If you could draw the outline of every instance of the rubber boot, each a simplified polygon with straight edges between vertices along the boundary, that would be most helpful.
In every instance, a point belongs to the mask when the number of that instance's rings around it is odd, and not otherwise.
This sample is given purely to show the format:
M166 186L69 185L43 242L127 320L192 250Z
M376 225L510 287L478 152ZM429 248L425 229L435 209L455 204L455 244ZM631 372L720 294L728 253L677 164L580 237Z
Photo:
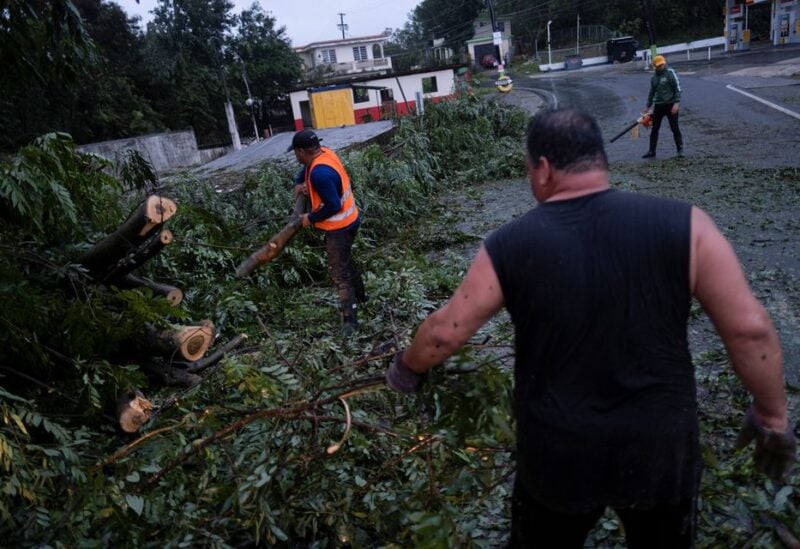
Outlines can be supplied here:
M353 278L354 289L356 302L360 304L366 303L368 300L365 290L363 279L361 275L358 271L355 271Z
M348 336L354 333L358 328L357 309L357 305L354 291L352 289L340 293L340 306L342 318L342 334Z

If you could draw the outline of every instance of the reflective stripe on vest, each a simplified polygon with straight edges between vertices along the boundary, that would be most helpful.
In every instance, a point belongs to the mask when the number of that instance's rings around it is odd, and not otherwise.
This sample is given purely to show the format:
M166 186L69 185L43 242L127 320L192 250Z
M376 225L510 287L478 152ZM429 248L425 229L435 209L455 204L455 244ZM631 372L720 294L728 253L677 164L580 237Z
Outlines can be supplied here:
M327 231L331 231L345 228L356 221L359 214L350 185L349 177L337 155L330 148L322 147L321 154L314 158L306 170L305 180L311 202L311 211L316 211L322 207L324 203L319 195L314 189L310 179L311 170L318 165L326 165L335 170L340 177L342 185L341 208L336 214L324 220L314 223L314 227Z

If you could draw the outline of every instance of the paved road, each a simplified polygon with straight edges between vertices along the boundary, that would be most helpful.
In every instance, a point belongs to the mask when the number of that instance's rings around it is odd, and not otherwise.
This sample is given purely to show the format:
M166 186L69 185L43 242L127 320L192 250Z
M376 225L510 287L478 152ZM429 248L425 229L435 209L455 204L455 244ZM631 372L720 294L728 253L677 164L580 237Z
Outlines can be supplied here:
M670 63L680 76L683 92L681 122L688 156L729 156L748 161L756 166L800 166L800 47L723 55L710 60L686 61L676 54ZM532 77L515 77L514 89L506 100L518 104L573 106L589 111L596 117L608 139L638 117L646 102L651 73L644 70L640 61L623 65L605 65ZM642 138L635 140L624 137L608 146L609 160L624 161L638 158L648 149L647 132L642 132ZM671 135L665 123L661 134L659 156L672 156L674 152Z
M663 162L675 153L672 137L666 122L662 128L657 161L640 159L648 147L649 131L642 130L639 140L626 136L606 147L614 169L652 179L661 191L681 196L679 188L668 189L658 175L663 172L665 181L675 181L675 173L684 174L687 195L707 209L731 239L755 289L769 309L782 337L788 381L800 387L800 257L800 222L797 213L797 177L773 175L753 169L800 168L800 47L727 55L705 61L687 62L670 55L670 65L678 71L683 89L681 124L686 144L687 160ZM590 112L597 117L607 140L637 118L645 104L651 74L639 64L607 65L526 78L514 78L514 90L503 99L534 111L543 105L574 106ZM699 349L707 349L711 327L706 324L692 332L692 339ZM758 179L743 183L730 169L756 175Z

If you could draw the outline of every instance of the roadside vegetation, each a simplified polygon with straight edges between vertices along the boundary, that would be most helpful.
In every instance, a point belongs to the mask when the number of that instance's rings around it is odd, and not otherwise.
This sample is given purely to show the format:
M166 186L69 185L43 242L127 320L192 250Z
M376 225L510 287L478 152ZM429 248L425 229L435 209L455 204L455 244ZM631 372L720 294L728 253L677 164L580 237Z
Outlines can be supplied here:
M428 107L424 118L401 119L391 142L344 156L366 218L355 252L365 271L370 302L362 310L362 328L355 339L343 340L325 270L321 240L308 231L297 237L281 257L248 280L233 279L234 265L282 225L290 208L289 167L269 164L223 194L209 181L183 174L154 189L145 171L128 170L122 180L105 174L106 162L75 151L67 135L49 135L22 150L16 161L3 165L0 199L3 209L0 272L2 312L0 466L3 470L0 537L14 545L204 544L305 543L374 545L379 540L450 540L487 537L503 517L493 509L511 470L512 426L509 418L507 370L480 346L464 352L452 372L435 374L441 381L411 400L384 391L382 378L391 350L406 343L412 327L455 288L467 260L447 248L477 237L436 228L443 215L430 206L436 195L489 179L520 177L524 166L520 144L526 113L466 96L458 101ZM149 275L184 288L185 299L178 309L146 290L119 290L91 284L74 260L87 244L115 227L145 194L154 192L171 197L179 209L169 224L176 241L145 266ZM214 368L197 387L186 390L153 386L135 362L119 362L138 326L146 322L162 324L210 317L224 338L245 332L249 346ZM155 404L155 415L137 440L117 433L113 419L114 401L129 388L143 389ZM325 452L350 429L350 434L336 453Z
M521 181L524 169L522 139L527 113L490 101L479 101L468 94L453 102L428 106L424 118L402 118L389 142L343 156L366 218L354 253L363 267L370 301L362 308L362 327L353 339L340 337L320 239L307 230L294 239L281 257L244 281L232 277L234 264L281 227L290 208L289 167L269 163L223 193L214 184L183 173L156 187L146 169L132 161L119 178L106 175L99 158L75 152L66 136L47 136L21 151L16 162L3 164L0 296L4 303L0 352L0 469L0 537L16 546L199 545L224 546L267 544L326 546L499 546L507 537L515 428L511 415L513 347L511 326L503 317L484 328L460 354L433 373L421 394L405 398L383 388L383 374L393 350L406 344L419 321L451 295L481 237L458 227L466 214L492 227L502 222L503 213L491 210L492 181ZM774 547L780 537L799 532L798 495L793 486L778 488L754 474L749 452L735 454L731 447L746 396L726 365L722 348L696 310L700 346L696 355L706 458L698 539L700 547ZM145 266L151 276L183 287L186 297L178 308L144 290L119 290L88 284L73 261L78 251L113 227L147 193L156 191L177 201L179 213L169 222L176 241ZM198 386L181 390L154 384L133 361L119 362L127 334L143 322L168 323L186 319L212 318L224 339L245 332L248 344L209 371ZM667 169L618 167L616 186L685 195L686 164L666 164ZM144 390L155 406L153 417L136 437L118 433L110 416L117 395L134 387ZM595 547L623 546L619 521L609 512L591 535ZM487 205L469 212L444 206L459 194ZM796 171L774 172L789 194L800 185ZM754 174L744 171L720 197L735 195ZM765 285L785 275L761 272L756 287L764 298ZM709 191L697 177L688 188L706 196ZM800 294L796 281L791 282L793 300Z

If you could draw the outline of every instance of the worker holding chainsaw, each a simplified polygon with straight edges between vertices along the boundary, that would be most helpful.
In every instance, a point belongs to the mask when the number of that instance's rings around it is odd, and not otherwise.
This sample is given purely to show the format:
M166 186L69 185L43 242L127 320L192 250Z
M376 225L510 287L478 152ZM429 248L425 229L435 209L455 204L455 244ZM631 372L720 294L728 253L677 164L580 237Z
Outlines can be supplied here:
M645 111L649 113L652 106L652 125L649 150L641 158L655 158L659 132L663 118L667 117L675 142L678 157L683 157L683 140L679 125L679 107L681 99L681 87L677 73L672 69L667 67L665 56L657 55L652 59L655 72L652 77Z
M755 466L779 482L795 460L796 442L787 414L780 343L767 312L752 293L732 247L705 212L687 202L616 190L609 187L608 163L599 126L591 116L571 109L539 112L528 125L527 162L531 190L539 205L489 235L451 299L422 323L408 349L397 353L385 377L389 387L408 394L419 390L425 372L454 354L486 322L505 306L515 328L515 413L517 428L517 467L512 502L511 547L582 548L589 532L608 506L618 512L630 548L692 548L701 464L694 369L686 335L693 296L704 307L725 344L734 370L753 397L739 440L740 446L756 440Z
M296 196L301 193L307 195L310 200L311 211L301 215L303 227L314 227L324 234L327 257L328 270L338 294L342 316L343 331L347 336L358 328L357 304L366 300L363 279L352 257L352 246L360 224L360 213L356 204L349 176L339 158L331 149L321 146L319 137L313 130L305 129L296 133L287 152L293 151L297 160L303 167L296 177L294 191Z

